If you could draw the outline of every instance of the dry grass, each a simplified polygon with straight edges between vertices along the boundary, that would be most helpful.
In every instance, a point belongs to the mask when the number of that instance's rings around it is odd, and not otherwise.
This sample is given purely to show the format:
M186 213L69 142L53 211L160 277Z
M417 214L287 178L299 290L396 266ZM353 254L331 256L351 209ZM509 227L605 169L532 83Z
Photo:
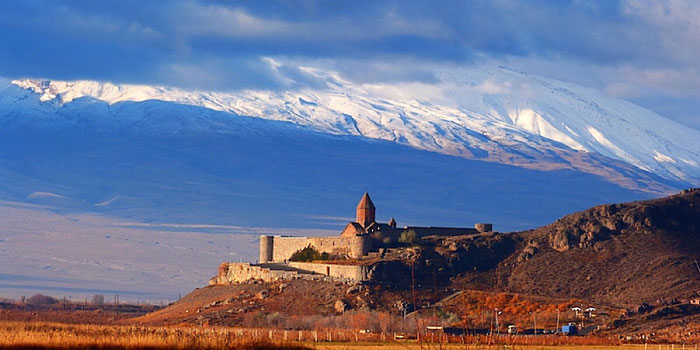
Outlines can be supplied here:
M469 344L422 344L406 342L404 343L355 343L351 344L337 343L320 343L315 345L315 349L320 350L335 350L354 349L371 350L375 349L386 350L464 350L645 350L644 345L633 345L629 344L623 345L601 345L597 346L577 345L541 346L535 346L509 345L511 346L497 345ZM672 350L665 347L661 350ZM652 346L647 349L652 350Z
M104 350L131 349L135 350L150 349L176 350L183 349L208 349L212 350L225 349L257 350L272 349L300 350L310 348L295 344L272 343L262 337L240 336L232 329L220 328L168 327L120 326L82 325L72 325L52 323L28 322L14 322L2 321L0 325L0 349L95 349Z

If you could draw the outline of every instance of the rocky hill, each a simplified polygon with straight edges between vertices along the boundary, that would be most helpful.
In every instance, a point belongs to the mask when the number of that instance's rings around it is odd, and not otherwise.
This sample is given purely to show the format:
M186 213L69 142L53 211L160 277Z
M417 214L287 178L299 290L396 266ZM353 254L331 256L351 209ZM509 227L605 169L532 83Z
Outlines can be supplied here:
M547 226L520 234L521 243L515 253L501 263L497 271L499 278L498 287L513 291L554 296L572 296L616 303L633 304L656 301L660 299L686 299L700 292L700 270L697 260L700 256L700 190L694 188L666 198L630 203L597 206L588 210L569 215Z
M442 315L454 322L475 326L485 322L482 310L497 308L505 311L503 318L522 323L528 322L530 312L537 312L547 326L553 327L557 309L566 312L571 306L592 305L605 312L594 324L607 331L646 332L650 324L655 329L676 329L682 333L690 327L698 328L700 307L688 304L689 299L700 296L700 268L696 260L700 254L700 189L691 189L669 197L647 201L599 206L567 216L551 224L531 231L449 237L427 236L418 246L406 247L375 265L374 275L383 283L366 285L304 281L263 283L254 282L232 285L209 286L195 291L170 307L138 320L145 323L169 323L230 324L263 326L260 320L270 314L283 318L315 315L329 317L347 310L372 310L394 316L400 313L399 306L429 310L442 309ZM467 309L474 312L464 315L457 314Z

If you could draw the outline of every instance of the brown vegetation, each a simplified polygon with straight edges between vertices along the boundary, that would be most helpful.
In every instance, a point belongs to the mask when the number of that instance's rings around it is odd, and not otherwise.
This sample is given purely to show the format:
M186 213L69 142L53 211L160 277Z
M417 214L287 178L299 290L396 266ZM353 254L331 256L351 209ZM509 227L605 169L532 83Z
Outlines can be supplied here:
M53 302L41 304L29 303L32 298L28 298L24 301L8 301L0 302L0 321L4 320L13 321L37 321L48 322L96 324L107 324L112 323L118 320L137 317L157 310L161 308L153 305L137 305L121 304L117 305L104 303L98 303L72 302L43 295L43 299L50 298Z
M281 349L298 350L310 348L295 344L274 343L261 337L254 337L249 334L239 335L235 330L222 328L201 328L181 327L175 328L159 327L70 325L50 323L37 323L7 322L0 322L0 349L109 349L161 349L165 350L188 349L239 349L243 350L266 349Z

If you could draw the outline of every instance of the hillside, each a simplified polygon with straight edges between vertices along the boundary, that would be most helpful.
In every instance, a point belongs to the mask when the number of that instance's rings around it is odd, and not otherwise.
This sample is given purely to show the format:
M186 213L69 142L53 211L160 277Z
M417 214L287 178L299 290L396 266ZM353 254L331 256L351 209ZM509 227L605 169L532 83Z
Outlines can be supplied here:
M572 296L625 304L651 303L661 299L688 299L691 295L700 293L700 269L697 265L697 260L700 256L700 190L694 188L666 198L630 203L597 206L588 210L569 215L552 224L522 234L522 242L517 252L499 265L499 287L514 291L555 296Z
M700 189L691 189L672 196L653 200L597 206L587 210L568 215L551 224L529 231L497 234L478 237L427 237L414 260L418 269L416 273L426 286L433 284L434 275L439 277L440 285L461 288L513 292L561 298L571 297L619 305L636 306L644 302L653 303L659 300L685 299L700 294L700 270L695 261L700 257ZM406 281L407 269L394 266L387 275L399 281Z
M273 313L281 321L292 317L317 319L336 315L335 304L342 300L348 310L361 310L397 315L400 311L397 305L410 305L415 300L418 307L451 322L472 327L488 327L489 318L484 316L484 310L503 309L503 319L528 327L532 312L537 313L542 327L554 327L559 309L563 320L577 320L569 308L581 305L595 306L600 316L588 322L608 332L646 332L663 330L668 337L682 337L686 329L698 329L700 307L688 304L688 298L700 296L700 272L694 260L699 254L700 189L693 189L665 198L639 202L599 206L566 216L554 223L531 231L450 237L428 236L419 246L401 249L400 258L377 263L374 273L381 278L382 283L359 286L340 283L303 281L260 283L209 286L195 291L170 307L135 321L152 324L179 322L271 326L260 320Z

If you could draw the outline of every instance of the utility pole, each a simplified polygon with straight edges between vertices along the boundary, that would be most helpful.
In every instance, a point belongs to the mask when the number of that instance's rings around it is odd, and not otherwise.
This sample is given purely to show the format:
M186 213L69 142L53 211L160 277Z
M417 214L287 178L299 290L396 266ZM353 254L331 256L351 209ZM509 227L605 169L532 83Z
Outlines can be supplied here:
M495 313L495 318L497 333L498 334L500 335L500 329L499 325L498 316L499 313L498 308L496 308L494 309Z
M413 303L414 308L413 311L417 311L417 306L416 302L417 302L416 298L415 289L415 261L411 260L411 278L412 282L411 287Z
M416 336L422 350L422 342L420 336L420 327L418 322L417 313L417 303L415 291L415 260L411 260L411 289L414 309L413 307L414 317L414 319L416 323L416 329L417 333Z
M559 329L560 319L560 310L558 309L556 309L557 314L557 318L556 327L558 333L560 329L560 327Z

